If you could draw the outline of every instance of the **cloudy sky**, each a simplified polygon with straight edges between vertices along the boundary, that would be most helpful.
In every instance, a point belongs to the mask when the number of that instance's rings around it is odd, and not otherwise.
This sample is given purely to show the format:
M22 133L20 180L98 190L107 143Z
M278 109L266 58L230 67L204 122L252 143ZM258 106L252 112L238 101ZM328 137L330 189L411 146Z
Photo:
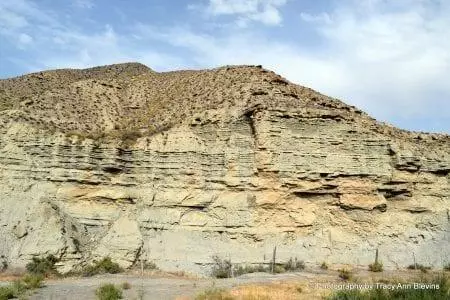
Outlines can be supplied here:
M307 86L361 108L379 120L410 130L441 132L450 133L450 0L444 0L172 0L0 0L0 78L6 78L38 70L70 67L77 68L131 61L141 62L157 71L208 68L229 64L260 64L275 71L295 83Z

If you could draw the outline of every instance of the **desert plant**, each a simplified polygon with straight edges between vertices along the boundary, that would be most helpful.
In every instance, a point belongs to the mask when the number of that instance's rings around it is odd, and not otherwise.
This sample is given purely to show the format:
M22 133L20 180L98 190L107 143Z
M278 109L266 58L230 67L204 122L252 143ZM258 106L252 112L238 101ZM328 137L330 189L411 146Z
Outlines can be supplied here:
M28 288L27 287L27 286L23 281L19 279L20 280L14 280L16 281L12 282L10 286L16 298L17 297L18 297L26 292Z
M343 268L345 269L339 269L338 271L338 275L341 279L346 280L347 280L351 279L352 275L352 272L350 270Z
M262 264L259 264L254 266L252 265L247 265L243 266L241 265L234 271L234 275L237 276L250 273L263 272L270 272L269 267Z
M27 274L22 278L13 282L8 285L0 287L0 300L4 300L18 298L22 299L27 291L42 287L42 282L44 278L43 275Z
M41 287L44 279L44 276L41 274L26 274L22 279L23 283L25 284L28 289L36 289Z
M57 275L58 273L55 267L55 263L57 262L57 258L56 257L52 255L48 255L47 257L43 258L33 257L31 262L29 262L26 266L27 271L33 274L39 274L45 276L53 275Z
M320 267L321 269L326 270L328 269L328 266L326 262L322 262L321 266Z
M229 278L231 277L232 269L232 264L230 260L222 259L217 256L212 256L213 261L212 276L216 278Z
M274 273L278 274L281 273L285 273L286 271L286 270L283 265L276 264L274 267L273 272Z
M369 264L369 270L372 272L382 272L383 270L383 264L378 262L374 262L373 264Z
M305 269L305 265L303 261L299 260L296 258L294 259L290 258L283 266L286 271L297 271Z
M116 263L112 261L110 257L106 257L99 261L94 261L94 264L88 265L81 270L82 275L88 277L93 276L99 274L103 274L107 273L114 274L118 273L123 272L123 269Z
M12 290L11 286L1 286L0 289L0 300L6 300L15 298L15 295L13 289Z
M96 291L96 295L98 300L113 300L122 299L123 295L122 294L122 290L113 284L107 283L109 284L104 284L97 289Z
M158 269L157 265L154 262L150 261L145 261L143 265L144 269L149 270L156 270Z

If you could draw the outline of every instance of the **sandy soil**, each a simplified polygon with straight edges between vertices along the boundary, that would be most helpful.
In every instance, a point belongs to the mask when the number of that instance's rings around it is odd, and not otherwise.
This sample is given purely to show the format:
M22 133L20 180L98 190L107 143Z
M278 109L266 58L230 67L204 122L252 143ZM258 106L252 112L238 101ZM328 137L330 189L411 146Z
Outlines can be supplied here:
M231 291L236 295L242 294L242 291L249 290L258 291L262 287L270 286L279 295L285 295L284 299L321 299L333 291L329 288L325 288L321 285L333 283L344 283L338 276L338 272L330 270L326 271L320 270L313 271L309 270L304 272L288 273L274 275L265 273L256 273L243 275L239 277L228 279L194 278L160 274L146 275L142 277L136 274L109 274L86 278L47 279L43 288L37 290L29 299L50 300L86 300L95 299L95 291L101 284L110 283L120 285L125 282L130 284L131 288L123 291L124 299L186 300L192 299L199 293L211 287L223 288ZM399 281L410 282L421 276L420 272L412 271L386 271L382 273L373 273L363 270L354 270L355 282L361 283L370 282L383 282L388 278L393 282ZM302 292L295 292L298 288ZM0 285L7 282L1 281Z

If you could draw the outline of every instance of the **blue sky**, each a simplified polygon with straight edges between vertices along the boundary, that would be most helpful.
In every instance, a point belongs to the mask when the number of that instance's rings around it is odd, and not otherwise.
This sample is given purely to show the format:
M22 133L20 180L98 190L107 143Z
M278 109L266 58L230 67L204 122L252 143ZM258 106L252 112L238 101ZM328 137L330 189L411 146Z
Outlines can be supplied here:
M44 69L65 68L78 68L131 61L141 62L157 71L208 68L230 64L259 64L280 74L295 83L307 86L361 108L379 120L406 129L450 133L450 1L446 0L202 0L193 1L173 0L0 0L0 78L6 78Z

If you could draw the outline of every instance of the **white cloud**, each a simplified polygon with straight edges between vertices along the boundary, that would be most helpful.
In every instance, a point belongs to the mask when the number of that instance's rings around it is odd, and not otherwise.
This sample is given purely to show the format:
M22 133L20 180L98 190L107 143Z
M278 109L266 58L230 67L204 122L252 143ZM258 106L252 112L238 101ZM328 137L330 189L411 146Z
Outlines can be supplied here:
M27 0L1 0L0 5L0 37L5 37L5 42L22 50L30 50L26 57L2 57L1 60L7 60L21 67L26 73L44 69L65 68L80 68L132 61L138 61L151 66L155 66L162 69L178 68L182 65L181 60L168 54L159 53L148 48L144 45L139 45L127 35L118 34L111 25L106 24L103 28L94 28L88 32L83 31L71 24L66 24L61 16L51 11L47 11ZM27 47L33 42L33 48Z
M317 14L311 14L303 12L300 13L300 18L304 21L314 23L330 23L332 22L330 17L328 13L324 12Z
M344 1L347 5L342 6L337 10L331 12L330 18L322 21L317 28L318 32L327 44L328 52L335 62L345 62L340 74L352 84L328 91L333 94L341 96L381 117L388 118L399 114L412 117L426 114L450 117L450 87L447 82L450 75L450 40L446 37L450 36L450 6L442 2L427 0L401 0L392 5L391 2L378 0L366 0L364 1ZM328 90L323 82L316 85ZM432 96L438 92L442 98Z
M108 25L85 32L65 23L60 16L37 9L33 4L25 0L17 0L18 6L11 5L16 1L7 0L0 2L0 10L9 14L0 14L0 34L8 38L17 46L33 42L32 55L22 58L23 63L12 57L16 64L23 64L30 71L47 68L74 67L84 67L128 61L139 61L158 71L185 68L207 68L228 64L260 64L279 73L295 83L306 85L331 96L337 97L368 112L381 120L389 120L393 123L405 127L450 130L450 86L447 82L450 77L450 18L450 2L443 0L399 0L394 3L386 0L345 0L338 2L335 8L312 14L298 12L298 22L316 34L305 37L294 34L295 28L282 28L293 31L291 40L268 36L262 31L252 27L238 28L232 26L218 27L213 33L187 25L176 27L151 25L147 23L135 24L117 31L115 27ZM279 9L286 1L268 1L254 0L240 1L209 1L209 15L228 15L243 23L258 21L256 15L266 11L266 20L272 19L272 24L278 22ZM205 28L210 28L210 20L203 20ZM277 13L270 11L270 5Z
M22 33L18 36L18 40L21 45L24 46L31 44L33 42L33 38L27 34L26 33Z
M303 40L281 40L268 37L249 30L226 29L225 33L212 35L202 34L187 28L148 33L161 42L170 43L178 49L185 49L197 67L208 67L229 64L260 64L281 74L294 82L311 87L324 93L339 98L368 112L381 120L391 120L394 124L416 129L431 125L432 119L448 132L450 124L444 122L450 118L450 86L447 81L450 76L450 29L450 6L443 1L440 6L431 0L400 0L394 5L387 1L379 0L347 0L341 3L333 10L320 12L316 15L299 14L299 20L303 20L305 25L316 31L317 35L314 39L319 40L320 48L303 47ZM252 6L236 6L220 7L217 12L241 14L252 10ZM430 125L424 124L423 120L430 120ZM414 120L422 120L416 124Z
M92 0L73 0L73 5L76 7L84 9L90 9L94 7L94 4Z
M237 17L238 24L244 26L250 21L260 22L266 25L279 25L282 21L282 17L279 8L286 4L286 0L210 0L206 10L207 13L214 16L228 15Z
M0 31L5 32L12 29L13 28L20 28L25 26L28 25L28 24L25 18L17 14L13 11L8 10L0 5Z

